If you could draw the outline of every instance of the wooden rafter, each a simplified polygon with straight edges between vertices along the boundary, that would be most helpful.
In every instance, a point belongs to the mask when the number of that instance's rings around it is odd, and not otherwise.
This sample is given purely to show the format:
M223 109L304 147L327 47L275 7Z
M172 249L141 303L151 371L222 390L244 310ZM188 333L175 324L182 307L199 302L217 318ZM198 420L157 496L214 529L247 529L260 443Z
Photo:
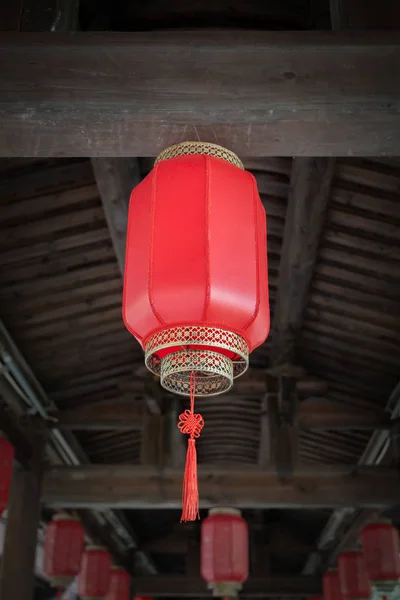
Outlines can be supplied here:
M399 34L369 32L352 35L342 32L309 31L305 32L197 32L154 32L127 34L98 33L54 34L3 34L0 45L1 65L0 155L15 156L154 156L170 144L189 139L212 141L225 145L243 156L320 156L400 154L400 81L391 75L400 68Z

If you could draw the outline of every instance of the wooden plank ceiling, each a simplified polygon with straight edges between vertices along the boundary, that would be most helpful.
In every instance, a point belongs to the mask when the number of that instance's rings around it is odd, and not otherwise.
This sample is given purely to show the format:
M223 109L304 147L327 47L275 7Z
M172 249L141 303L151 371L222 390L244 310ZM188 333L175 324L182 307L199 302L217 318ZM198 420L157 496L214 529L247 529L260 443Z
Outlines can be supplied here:
M72 409L89 403L116 400L142 404L149 380L142 366L141 349L124 328L121 317L121 278L89 160L55 160L2 162L1 200L2 204L1 240L0 310L5 323L39 379L60 409ZM396 340L400 330L400 320L397 305L400 265L396 245L399 241L399 207L400 174L396 161L377 162L347 159L337 162L324 230L297 354L308 373L328 382L327 398L356 409L383 408L395 383L399 352ZM263 380L251 375L226 397L198 400L208 426L199 442L199 461L256 463L260 438L260 417ZM269 283L273 317L280 256L285 219L291 164L289 159L251 159L247 165L255 173L268 218ZM300 456L304 461L349 462L358 460L370 434L360 431L324 431L300 432ZM136 426L132 431L78 433L83 444L93 461L136 462L140 460L140 431ZM251 366L259 372L268 364L269 341L252 355ZM142 176L148 171L150 161L144 158L140 163Z

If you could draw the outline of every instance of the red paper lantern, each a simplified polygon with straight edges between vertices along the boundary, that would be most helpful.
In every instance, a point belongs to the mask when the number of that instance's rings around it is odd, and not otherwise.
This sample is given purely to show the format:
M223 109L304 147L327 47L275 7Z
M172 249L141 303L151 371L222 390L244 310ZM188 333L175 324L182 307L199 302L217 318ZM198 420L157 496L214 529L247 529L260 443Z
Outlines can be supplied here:
M269 331L269 311L266 242L266 218L254 177L246 171L236 155L216 145L197 142L187 142L168 149L157 158L154 170L132 191L128 217L123 303L124 324L141 344L145 352L145 365L160 378L162 386L170 391L191 397L190 409L181 415L179 427L189 438L184 484L182 520L194 520L198 514L198 499L195 439L199 436L204 423L202 417L194 413L194 395L207 396L223 393L231 388L234 379L246 371L251 351L265 341Z
M383 593L390 593L398 583L400 579L400 547L398 530L389 521L382 521L369 524L363 529L361 536L362 543L367 569L370 579L378 590Z
M212 589L215 596L235 596L249 576L249 558L248 529L247 524L241 516L240 511L232 509L213 509L209 511L209 515L203 522L201 528L201 574L204 580L208 583L208 587Z
M83 554L80 574L78 584L78 593L82 600L102 600L108 591L110 583L111 568L112 564L110 555L105 548L97 546L87 547Z
M123 307L125 325L145 349L145 364L154 373L160 376L162 385L168 390L185 395L190 395L190 373L196 372L196 395L212 395L226 391L231 387L234 378L242 374L248 366L248 353L265 341L269 330L269 313L266 248L266 225L265 212L259 197L254 177L244 170L240 160L231 152L215 145L188 142L168 149L159 156L153 170L132 192L128 220Z
M343 595L341 589L339 574L336 569L331 569L326 572L323 576L322 582L323 586L323 600L343 600Z
M127 572L123 569L118 567L112 567L110 579L110 583L108 591L105 600L130 600L130 577Z
M0 518L7 507L9 494L11 486L14 454L14 448L6 438L0 436Z
M341 554L338 559L338 566L340 585L344 600L358 600L369 599L371 594L371 586L367 571L364 557L362 552L356 551L349 551Z
M72 517L67 514L60 514L55 516L46 529L44 544L44 571L50 579L53 586L57 588L63 589L78 575L80 568L84 545L84 530L79 520Z

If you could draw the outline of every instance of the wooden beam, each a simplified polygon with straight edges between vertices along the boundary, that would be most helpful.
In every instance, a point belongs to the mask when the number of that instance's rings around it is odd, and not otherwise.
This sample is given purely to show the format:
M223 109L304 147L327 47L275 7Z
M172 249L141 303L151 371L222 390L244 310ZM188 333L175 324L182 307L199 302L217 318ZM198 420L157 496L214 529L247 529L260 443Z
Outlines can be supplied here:
M20 600L31 600L33 596L34 584L34 571L37 537L40 515L40 506L41 498L40 494L43 468L42 462L43 452L43 439L37 436L34 446L32 467L28 469L23 469L16 464L14 468L12 483L8 507L5 542L1 563L0 582L0 600L9 600L13 598Z
M321 584L319 578L301 577L294 577L290 576L272 577L251 577L244 585L243 589L240 593L240 597L280 597L289 596L294 598L317 595L321 593ZM207 584L198 576L171 576L143 577L135 579L135 594L141 596L148 595L152 597L212 597L212 591L207 588Z
M298 436L299 432L295 418L295 410L297 405L296 368L290 365L295 362L295 351L303 321L320 239L326 215L334 169L334 158L295 158L293 162L279 271L278 288L274 315L271 328L271 346L269 358L269 372L277 371L275 395L270 395L268 409L271 429L273 429L275 461L278 472L283 477L289 476L298 460ZM284 376L278 374L284 365L288 365L288 373ZM261 435L260 451L265 444Z
M357 36L341 32L314 31L300 32L221 31L163 32L158 31L124 34L107 33L43 34L3 34L0 45L1 63L0 156L155 156L168 145L188 139L211 141L227 146L241 155L254 156L371 156L400 154L400 80L392 75L400 70L400 36L396 33L360 32Z
M400 491L400 482L396 471L388 468L358 467L351 465L327 465L297 467L289 483L281 484L274 468L263 471L249 468L237 470L199 465L200 502L203 507L222 505L253 508L322 507L337 507L350 506L372 508L387 507L396 502ZM131 465L89 465L77 467L54 467L47 470L44 480L43 498L49 505L73 508L180 508L181 502L182 470L167 469L161 470L156 467L139 467Z
M330 8L332 29L336 30L348 28L359 30L360 29L398 29L400 26L400 8L398 0L382 0L378 2L375 0L330 0Z
M124 271L126 238L128 210L129 198L133 188L140 182L140 173L138 160L127 158L122 159L104 158L95 158L91 161L96 181L100 194L110 233L118 263L122 276Z
M315 430L333 429L338 430L397 430L399 425L398 420L391 420L388 414L383 410L359 409L321 397L311 397L299 402L296 421L300 429ZM53 413L53 418L47 422L49 427L65 430L135 430L142 429L144 422L144 411L142 406L137 403L130 402L125 399L104 401L77 408ZM177 466L182 463L185 437L179 432L176 426L179 414L179 402L178 398L172 398L169 411L165 416L165 448L170 448L175 457L169 457L170 466ZM263 400L260 415L261 429L267 427L270 437L273 432L269 432L270 427L269 420L270 411L273 407L268 408L268 400L269 396L267 392ZM268 466L272 459L271 443L266 443L260 451L260 465ZM4 423L6 419L12 419L14 436L21 434L18 422L8 411L6 416L5 409L0 406L0 423ZM262 434L261 438L267 442L269 436ZM11 425L5 428L11 433Z
M271 340L270 363L273 367L293 360L298 335L302 326L310 285L326 215L334 169L334 160L327 158L295 158L292 167L287 211L285 223L278 282L278 289L271 331Z

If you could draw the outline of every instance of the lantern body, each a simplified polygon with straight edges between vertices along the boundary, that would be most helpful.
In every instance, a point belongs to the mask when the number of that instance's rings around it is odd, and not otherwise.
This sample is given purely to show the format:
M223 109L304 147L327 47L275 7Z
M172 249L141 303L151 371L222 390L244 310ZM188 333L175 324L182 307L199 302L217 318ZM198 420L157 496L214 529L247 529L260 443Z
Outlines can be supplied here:
M113 567L111 571L109 588L105 600L130 600L130 578L127 572L123 569L117 567Z
M212 509L206 519L201 524L201 574L216 596L234 596L248 577L248 556L249 552L248 541L248 529L247 524L241 516L239 511L231 509Z
M86 549L83 554L78 584L78 594L84 600L102 600L108 591L110 583L111 567L111 558L109 554L104 548L93 546Z
M391 592L400 580L400 553L399 534L397 529L389 522L378 522L369 524L362 531L361 538L367 569L370 579L378 590L384 592Z
M180 155L157 162L153 170L132 192L129 209L125 269L123 309L125 325L145 349L147 367L160 376L162 385L175 393L189 394L189 372L197 371L197 395L209 395L226 391L231 386L233 378L243 373L248 366L248 353L265 341L269 330L269 313L266 244L266 218L253 175L226 160L205 154L199 153L192 155Z
M6 438L0 437L0 518L7 507L12 478L13 463L14 455L14 448Z
M369 599L371 594L371 586L367 571L364 557L362 552L355 551L353 552L345 552L340 555L338 559L338 567L340 584L342 593L344 600L356 600Z
M343 600L343 596L340 583L339 574L336 569L332 569L327 571L323 576L322 580L323 592L323 596L324 600Z
M44 570L46 574L51 580L53 586L63 588L69 584L79 572L84 546L84 531L82 526L79 521L65 514L55 515L53 520L48 525L46 529L44 544Z

